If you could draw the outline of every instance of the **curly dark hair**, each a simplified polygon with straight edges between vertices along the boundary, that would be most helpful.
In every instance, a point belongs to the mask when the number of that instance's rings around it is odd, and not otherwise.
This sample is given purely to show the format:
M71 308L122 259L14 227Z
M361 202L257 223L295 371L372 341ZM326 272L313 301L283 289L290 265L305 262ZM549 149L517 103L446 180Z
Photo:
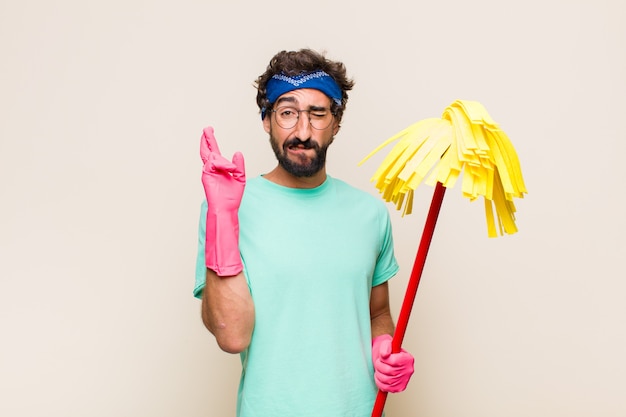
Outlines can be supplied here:
M342 96L341 105L331 101L331 111L335 116L338 122L342 120L343 113L347 104L348 96L347 92L351 90L354 85L354 81L346 76L346 69L343 63L327 59L323 53L319 53L310 49L301 49L297 51L282 51L276 54L271 60L265 72L256 79L255 84L257 91L256 101L260 110L264 109L268 110L272 110L272 105L267 98L266 86L269 79L276 74L283 73L289 76L294 76L306 72L310 72L318 70L324 71L334 79L342 91Z

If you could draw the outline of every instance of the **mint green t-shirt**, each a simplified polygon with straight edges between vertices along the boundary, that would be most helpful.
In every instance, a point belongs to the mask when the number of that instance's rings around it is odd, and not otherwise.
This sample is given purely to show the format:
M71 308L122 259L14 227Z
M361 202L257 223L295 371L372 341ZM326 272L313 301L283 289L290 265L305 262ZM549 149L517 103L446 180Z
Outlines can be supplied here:
M250 347L241 354L242 370L238 396L237 413L238 417L370 417L377 390L373 378L369 303L371 288L385 282L397 273L398 267L393 250L393 242L389 214L382 200L331 177L315 189L293 189L280 186L261 177L248 180L239 212L240 232L240 251L244 265L244 270L255 306L255 326ZM195 295L200 297L205 281L204 250L204 223L207 206L204 202L201 214Z

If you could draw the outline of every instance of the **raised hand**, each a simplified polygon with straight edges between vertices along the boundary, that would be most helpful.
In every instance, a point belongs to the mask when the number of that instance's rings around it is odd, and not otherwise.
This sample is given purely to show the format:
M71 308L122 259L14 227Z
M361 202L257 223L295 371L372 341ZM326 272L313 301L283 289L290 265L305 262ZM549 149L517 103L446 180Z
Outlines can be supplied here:
M238 212L245 186L245 168L243 155L239 152L234 153L232 161L229 161L221 155L214 133L213 127L208 126L203 131L200 144L200 154L203 162L202 179L208 206L206 224L206 237L205 248L206 266L220 276L234 276L243 270L238 244L239 232Z

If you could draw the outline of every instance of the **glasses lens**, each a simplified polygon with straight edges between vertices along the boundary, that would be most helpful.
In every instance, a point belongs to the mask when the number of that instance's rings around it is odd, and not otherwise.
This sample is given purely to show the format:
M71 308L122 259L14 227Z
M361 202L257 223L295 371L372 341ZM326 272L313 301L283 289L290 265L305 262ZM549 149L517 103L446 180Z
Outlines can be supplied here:
M297 110L293 108L289 107L280 107L275 110L276 120L279 125L280 126L285 129L289 129L294 127L298 121L299 115Z
M309 111L309 120L312 127L318 130L322 130L328 128L331 123L333 117L332 113L328 110L323 110L321 111Z
M281 127L285 129L292 129L297 123L301 113L307 113L309 117L309 122L312 127L317 130L322 130L329 127L333 119L333 115L328 109L316 110L300 110L290 107L280 107L275 110L274 111L277 123Z

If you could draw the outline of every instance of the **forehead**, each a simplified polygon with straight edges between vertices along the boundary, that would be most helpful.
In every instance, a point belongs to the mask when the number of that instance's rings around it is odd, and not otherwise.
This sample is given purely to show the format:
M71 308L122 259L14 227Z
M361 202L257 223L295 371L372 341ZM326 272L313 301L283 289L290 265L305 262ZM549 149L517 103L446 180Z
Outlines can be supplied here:
M305 89L298 89L290 91L278 97L276 101L275 106L295 104L304 107L330 107L331 99L322 92L315 89L303 88Z

